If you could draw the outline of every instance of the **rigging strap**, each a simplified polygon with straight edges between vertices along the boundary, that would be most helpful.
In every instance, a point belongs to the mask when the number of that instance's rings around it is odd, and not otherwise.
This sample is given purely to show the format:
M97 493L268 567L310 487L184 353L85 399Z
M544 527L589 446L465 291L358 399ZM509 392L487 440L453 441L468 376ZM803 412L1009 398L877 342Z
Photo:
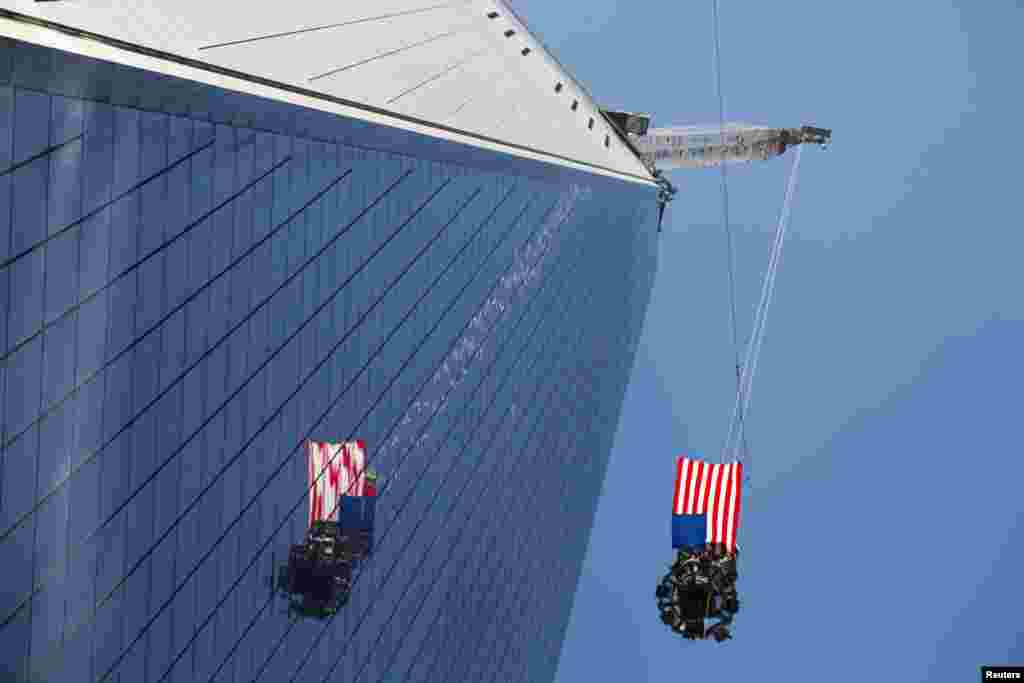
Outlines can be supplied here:
M729 430L723 452L723 461L731 457L744 463L744 473L750 473L745 451L742 455L738 452L743 433L743 419L748 413L753 381L763 341L768 310L772 299L781 254L797 180L802 150L802 146L797 148L794 162L789 175L785 197L771 250L768 268L763 282L760 302L756 311L754 327L747 348Z

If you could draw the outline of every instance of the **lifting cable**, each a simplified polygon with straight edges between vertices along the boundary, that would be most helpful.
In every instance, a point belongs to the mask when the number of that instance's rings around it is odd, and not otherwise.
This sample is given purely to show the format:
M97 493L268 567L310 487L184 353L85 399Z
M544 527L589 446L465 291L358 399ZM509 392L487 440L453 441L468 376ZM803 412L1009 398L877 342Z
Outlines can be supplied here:
M738 450L743 433L742 418L748 412L753 379L763 341L768 309L772 299L783 244L798 176L799 166L803 146L798 146L788 180L784 201L772 246L768 268L765 274L760 301L756 312L754 327L747 349L741 377L740 390L737 394L729 432L723 454L724 459ZM749 470L748 463L744 462L745 479Z
M735 260L733 238L729 216L728 184L727 179L727 163L720 163L723 210L723 221L727 245L727 262L729 286L730 318L730 327L734 357L734 363L737 386L737 405L741 404L742 377L739 353L740 347L738 339L735 286ZM721 145L725 148L724 98L721 81L719 14L718 0L713 0L714 58L713 62L719 111ZM730 438L734 428L738 429L739 436L745 455L747 451L746 436L741 412L737 425L730 424ZM728 448L723 452L723 456L728 452Z

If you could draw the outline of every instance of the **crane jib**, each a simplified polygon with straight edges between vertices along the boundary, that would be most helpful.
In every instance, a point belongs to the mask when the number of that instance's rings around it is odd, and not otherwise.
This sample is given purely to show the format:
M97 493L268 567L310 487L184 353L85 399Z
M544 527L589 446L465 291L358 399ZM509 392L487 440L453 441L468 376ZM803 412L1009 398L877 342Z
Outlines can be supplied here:
M660 169L695 168L717 167L723 164L745 163L768 160L782 154L791 147L804 144L827 145L831 138L831 130L809 126L798 128L772 128L740 123L731 123L724 126L700 126L674 127L648 130L646 134L629 136L645 161Z

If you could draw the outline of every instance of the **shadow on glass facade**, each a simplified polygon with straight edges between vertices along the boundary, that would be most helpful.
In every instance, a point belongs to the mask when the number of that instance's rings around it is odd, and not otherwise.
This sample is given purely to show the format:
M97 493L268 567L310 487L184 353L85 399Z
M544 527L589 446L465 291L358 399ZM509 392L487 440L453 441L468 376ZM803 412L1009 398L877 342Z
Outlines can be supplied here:
M553 677L655 269L655 189L451 143L6 40L0 42L0 431L2 437L0 650L8 681L545 681ZM381 479L374 557L357 573L350 603L330 621L292 621L272 591L272 573L303 535L308 515L304 440L362 439Z

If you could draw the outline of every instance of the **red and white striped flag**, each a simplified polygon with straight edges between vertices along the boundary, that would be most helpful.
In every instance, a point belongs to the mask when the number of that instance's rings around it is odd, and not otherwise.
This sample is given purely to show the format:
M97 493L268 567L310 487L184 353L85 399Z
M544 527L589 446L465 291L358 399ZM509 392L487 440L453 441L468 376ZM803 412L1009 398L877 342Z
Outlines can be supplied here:
M365 443L361 440L341 443L307 442L309 456L308 463L310 494L309 523L319 520L337 520L342 496L363 496L368 493L365 472Z
M707 534L706 543L722 543L731 551L735 549L739 522L742 474L742 465L739 461L726 464L708 463L695 459L678 458L673 512L673 516L685 516L706 515Z

